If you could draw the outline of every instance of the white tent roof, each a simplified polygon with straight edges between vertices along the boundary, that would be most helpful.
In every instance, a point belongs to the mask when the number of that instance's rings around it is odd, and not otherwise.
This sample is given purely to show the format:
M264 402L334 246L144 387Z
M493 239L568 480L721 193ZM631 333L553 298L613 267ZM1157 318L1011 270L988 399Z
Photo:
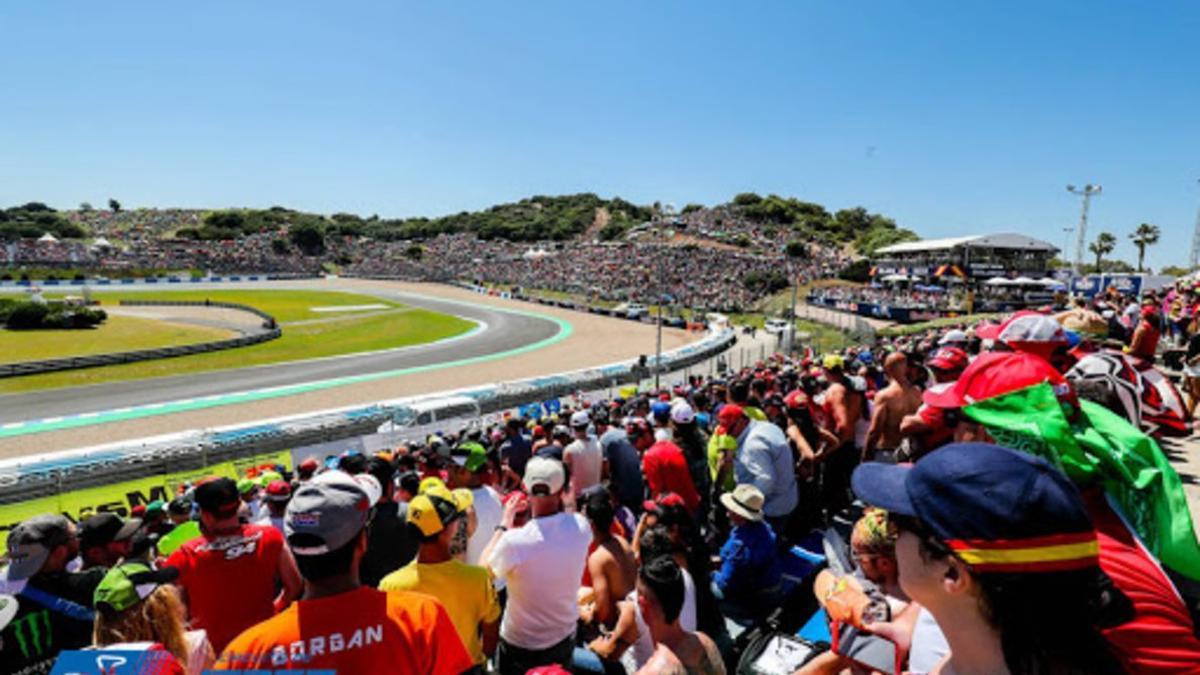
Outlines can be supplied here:
M95 240L92 245L94 247L110 247L113 245L106 238L100 237Z
M1040 285L1040 282L1029 277L1023 276L1019 276L1011 281L1015 285Z
M888 254L943 250L947 250L962 246L973 248L993 248L1036 251L1058 252L1058 248L1047 242L1023 235L1012 233L1001 233L989 235L976 235L925 240L895 244L878 249L876 254Z
M53 243L59 241L55 236L48 232L46 232L36 241L40 242Z
M908 281L908 276L901 274L890 274L880 278L880 281L887 282L891 282Z
M984 282L986 285L997 286L1006 286L1014 284L1013 280L1003 277L993 277Z

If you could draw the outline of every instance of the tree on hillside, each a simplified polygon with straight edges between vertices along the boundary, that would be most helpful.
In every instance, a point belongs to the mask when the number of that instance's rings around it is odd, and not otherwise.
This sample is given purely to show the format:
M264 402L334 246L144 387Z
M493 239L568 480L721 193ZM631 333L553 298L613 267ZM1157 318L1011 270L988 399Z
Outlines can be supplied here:
M785 252L788 258L793 260L797 259L806 258L808 254L808 248L806 243L801 241L789 241L785 247Z
M117 213L121 211L121 206L120 202L115 199L111 198L108 201L109 208L112 212Z
M1192 270L1188 268L1179 266L1172 265L1164 267L1159 272L1164 275L1176 277L1182 277L1188 275Z
M302 222L291 227L289 231L289 236L294 244L306 255L316 255L321 253L325 250L324 231L321 226L313 222Z
M1099 270L1103 269L1101 265L1103 256L1112 252L1115 248L1117 241L1116 237L1110 233L1106 232L1101 232L1095 241L1090 244L1088 248L1091 253L1095 254L1096 258L1095 268Z
M86 213L91 212L93 209L92 203L85 201L80 203L79 208L80 211Z
M1143 223L1138 226L1135 232L1129 235L1138 250L1137 270L1140 274L1143 270L1144 255L1146 247L1156 244L1159 240L1161 232L1158 226L1147 223Z
M758 194L751 192L740 193L735 196L732 203L739 206L750 206L758 203L763 200Z

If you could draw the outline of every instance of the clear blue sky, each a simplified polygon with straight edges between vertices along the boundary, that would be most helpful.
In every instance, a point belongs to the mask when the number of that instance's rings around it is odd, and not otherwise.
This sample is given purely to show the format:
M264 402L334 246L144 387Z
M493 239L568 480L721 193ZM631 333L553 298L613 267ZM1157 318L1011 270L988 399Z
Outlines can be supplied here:
M1200 195L1200 6L1193 2L617 2L142 2L86 3L41 0L0 5L0 205L40 199L63 209L116 196L125 206L286 206L321 212L348 211L385 216L437 215L538 194L590 191L640 202L715 203L747 190L793 195L838 208L863 204L928 237L1013 229L1060 243L1078 217L1078 200L1065 192L1066 183L1100 182L1106 191L1094 203L1091 231L1110 230L1121 238L1118 256L1134 257L1125 235L1140 221L1160 224L1165 238L1147 257L1153 265L1185 262Z

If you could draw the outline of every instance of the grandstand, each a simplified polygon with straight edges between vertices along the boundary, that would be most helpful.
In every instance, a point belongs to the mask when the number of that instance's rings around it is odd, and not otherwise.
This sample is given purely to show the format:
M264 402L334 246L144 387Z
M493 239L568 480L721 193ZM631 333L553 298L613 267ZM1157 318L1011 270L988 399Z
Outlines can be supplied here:
M955 277L968 280L985 280L990 278L1024 276L1037 278L1045 276L1049 261L1059 252L1058 248L1044 241L1015 233L998 233L905 242L879 248L872 260L872 276L904 275L913 280L928 280Z

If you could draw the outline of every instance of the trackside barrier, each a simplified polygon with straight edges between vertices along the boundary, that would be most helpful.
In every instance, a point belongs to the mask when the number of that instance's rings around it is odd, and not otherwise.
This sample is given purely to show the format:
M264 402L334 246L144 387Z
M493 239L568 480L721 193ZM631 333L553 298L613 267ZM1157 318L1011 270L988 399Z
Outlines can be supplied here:
M76 369L162 359L223 350L258 344L279 338L283 334L274 317L253 307L232 303L197 301L138 301L120 301L122 306L205 306L229 308L251 313L263 319L263 331L237 338L172 347L131 351L6 364L0 364L0 379Z
M435 401L451 396L469 396L479 404L481 414L493 413L534 402L641 380L653 372L653 359L646 368L632 360L550 376L544 376L345 408L221 428L189 431L141 440L0 461L0 505L59 495L85 488L111 485L136 478L195 470L223 462L295 448L333 442L374 434L386 422L401 424L412 417L412 404ZM665 372L683 369L726 351L737 341L734 331L724 328L710 331L701 341L664 353L659 367Z

